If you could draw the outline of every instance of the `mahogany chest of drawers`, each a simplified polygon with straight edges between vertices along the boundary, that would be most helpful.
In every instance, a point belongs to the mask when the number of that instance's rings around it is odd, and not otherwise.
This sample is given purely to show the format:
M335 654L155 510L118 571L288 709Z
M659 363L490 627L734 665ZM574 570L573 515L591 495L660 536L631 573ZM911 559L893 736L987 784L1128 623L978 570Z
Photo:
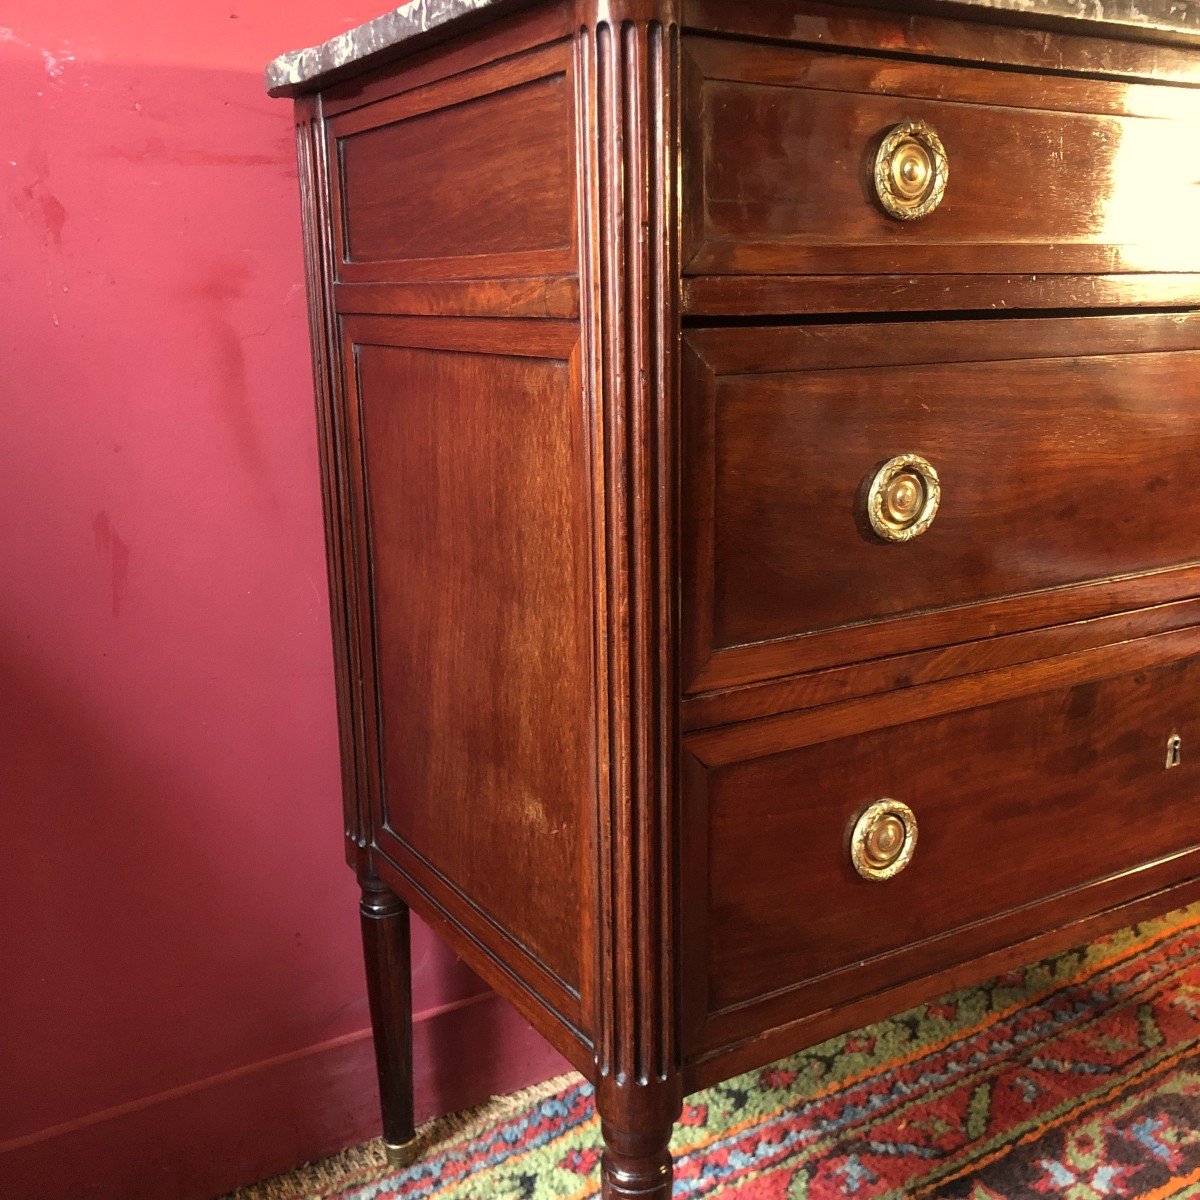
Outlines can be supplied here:
M268 71L271 89L296 101L343 753L347 850L364 888L363 923L387 1137L400 1158L412 1132L407 917L419 912L594 1083L604 1131L603 1194L665 1198L672 1187L668 1139L685 1093L959 985L1200 896L1200 6L1005 0L847 5L790 0L422 0L321 48L283 57Z

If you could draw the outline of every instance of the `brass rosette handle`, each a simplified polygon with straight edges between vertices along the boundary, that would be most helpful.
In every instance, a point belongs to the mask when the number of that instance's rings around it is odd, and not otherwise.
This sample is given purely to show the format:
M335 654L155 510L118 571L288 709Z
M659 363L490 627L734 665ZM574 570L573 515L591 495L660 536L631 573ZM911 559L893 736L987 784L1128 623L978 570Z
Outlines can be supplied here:
M876 155L874 177L876 195L885 212L898 220L913 221L929 215L941 204L949 176L948 160L942 141L932 127L921 121L909 121L896 126L885 135Z
M868 515L872 529L881 538L889 542L904 543L926 533L936 516L941 502L941 482L937 471L929 461L917 454L907 453L892 458L878 470L870 485L867 502Z
M869 806L856 821L851 837L851 860L856 871L864 879L877 882L889 880L897 875L909 865L916 847L918 831L917 820L911 808L897 800L885 798Z

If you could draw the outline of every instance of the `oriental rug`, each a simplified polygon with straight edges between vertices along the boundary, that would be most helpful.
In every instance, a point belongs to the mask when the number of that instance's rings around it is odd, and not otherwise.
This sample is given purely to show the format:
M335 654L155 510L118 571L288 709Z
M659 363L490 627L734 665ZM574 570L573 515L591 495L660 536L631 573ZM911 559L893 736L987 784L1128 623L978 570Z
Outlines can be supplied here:
M924 1196L944 1200L1019 1200L1047 1196L1078 1200L1123 1197L1151 1200L1200 1195L1200 905L937 1000L688 1098L675 1138L676 1197L748 1200L885 1200ZM238 1200L579 1200L598 1194L599 1135L589 1087L576 1076L464 1120L426 1129L423 1158L405 1172L388 1172L376 1144L238 1194Z

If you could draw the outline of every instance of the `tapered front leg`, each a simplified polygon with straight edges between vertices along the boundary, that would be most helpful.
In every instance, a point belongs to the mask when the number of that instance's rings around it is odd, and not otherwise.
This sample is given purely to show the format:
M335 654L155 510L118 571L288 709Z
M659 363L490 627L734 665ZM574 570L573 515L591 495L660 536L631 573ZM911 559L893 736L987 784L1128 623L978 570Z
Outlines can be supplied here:
M672 1124L645 1125L635 1130L622 1129L601 1117L601 1125L604 1141L604 1148L601 1167L602 1196L607 1200L669 1200L672 1192L673 1168L669 1146Z
M416 1156L412 1077L412 1013L409 908L374 875L362 877L361 926L383 1120L383 1138L390 1165L405 1166Z

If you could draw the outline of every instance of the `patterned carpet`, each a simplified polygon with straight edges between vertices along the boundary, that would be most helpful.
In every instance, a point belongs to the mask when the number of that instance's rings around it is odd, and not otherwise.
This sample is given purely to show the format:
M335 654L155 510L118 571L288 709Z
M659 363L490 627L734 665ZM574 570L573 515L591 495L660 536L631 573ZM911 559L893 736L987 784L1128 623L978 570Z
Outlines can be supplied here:
M723 1197L744 1200L888 1200L901 1197L982 1200L1200 1197L1200 905L918 1008L689 1098L675 1140L677 1197ZM576 1200L597 1195L598 1131L588 1086L575 1076L544 1092L426 1131L428 1150L414 1167L398 1175L385 1170L376 1145L237 1194L240 1200Z

